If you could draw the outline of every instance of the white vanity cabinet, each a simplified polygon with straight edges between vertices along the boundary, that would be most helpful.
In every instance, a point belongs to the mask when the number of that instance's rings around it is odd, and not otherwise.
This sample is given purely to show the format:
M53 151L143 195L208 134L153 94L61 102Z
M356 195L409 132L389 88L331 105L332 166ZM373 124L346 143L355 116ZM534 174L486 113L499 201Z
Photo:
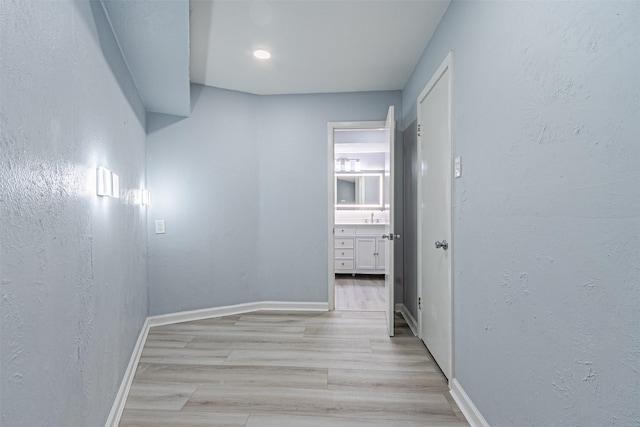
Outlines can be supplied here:
M381 237L384 232L384 224L366 224L362 225L335 225L335 242L334 246L335 264L335 273L368 274L383 274L386 263L386 254L384 250L384 241Z

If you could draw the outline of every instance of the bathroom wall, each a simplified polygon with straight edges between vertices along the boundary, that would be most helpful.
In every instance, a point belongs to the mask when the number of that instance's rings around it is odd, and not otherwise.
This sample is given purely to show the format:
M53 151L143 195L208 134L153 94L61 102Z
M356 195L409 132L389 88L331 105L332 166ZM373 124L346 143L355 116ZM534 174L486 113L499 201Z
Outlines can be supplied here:
M145 125L142 105L99 2L79 1L2 1L0 17L0 265L0 424L4 426L97 426L104 425L147 312L145 210L134 203L132 190L144 184L145 154ZM95 194L95 167L105 166L119 174L122 199L99 198Z
M640 415L640 198L640 143L640 2L533 2L453 1L403 92L403 126L406 135L415 134L415 99L449 51L453 50L453 126L454 156L462 156L462 178L454 180L453 225L455 376L491 426L566 425L637 425ZM407 151L414 154L413 139L405 138Z
M149 272L150 314L158 314L264 300L326 302L328 277L327 219L327 177L328 169L327 160L327 121L384 120L390 105L400 106L400 92L270 96L258 96L192 84L192 115L185 119L154 114L148 116L148 179L154 200L149 212ZM154 234L154 219L166 220L166 234Z

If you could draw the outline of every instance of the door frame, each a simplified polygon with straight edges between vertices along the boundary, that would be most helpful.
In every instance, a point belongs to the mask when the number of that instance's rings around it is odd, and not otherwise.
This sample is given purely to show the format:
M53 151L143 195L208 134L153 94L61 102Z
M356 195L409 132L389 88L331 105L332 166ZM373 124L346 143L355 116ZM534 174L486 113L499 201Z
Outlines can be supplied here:
M451 327L449 351L449 359L450 369L448 381L450 385L455 376L455 370L454 343L455 339L454 304L454 278L453 274L455 257L455 236L453 224L453 187L454 183L453 160L455 156L452 119L453 103L452 91L453 81L453 51L450 51L417 98L416 109L417 121L420 125L421 111L421 101L425 99L438 82L445 72L449 71L449 81L448 90L449 100L448 123L449 142L451 150L451 160L450 171L451 177L448 190L450 195L449 218L449 224L451 232L450 239L450 261L448 275L450 287L450 323ZM424 249L421 242L422 241L423 225L421 219L422 191L422 180L418 173L417 192L417 213L416 217L417 225L417 288L418 301L422 301L423 294L422 283L422 266L421 262ZM419 162L422 157L422 148L420 132L417 131L416 139L417 143L417 158ZM418 335L422 340L423 330L422 314L418 308ZM424 300L421 305L424 307Z
M335 195L335 167L334 134L334 130L339 129L380 129L385 127L385 121L353 121L349 122L327 122L328 139L327 158L327 198L328 220L327 228L328 256L328 310L331 311L335 310L335 270L334 257L335 259L334 245L335 233L334 235L335 212L335 203L334 199Z

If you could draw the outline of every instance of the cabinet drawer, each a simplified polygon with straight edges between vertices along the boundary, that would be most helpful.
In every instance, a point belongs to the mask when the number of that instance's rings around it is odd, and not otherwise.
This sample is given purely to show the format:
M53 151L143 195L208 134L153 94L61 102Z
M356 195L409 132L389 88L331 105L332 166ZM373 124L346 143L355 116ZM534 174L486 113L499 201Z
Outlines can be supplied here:
M336 238L335 241L335 248L353 248L354 246L354 239L352 238Z
M335 253L334 256L336 259L341 258L348 258L353 259L354 254L354 250L352 249L335 249Z
M335 270L353 270L354 264L354 263L353 259L336 259L335 262Z
M335 228L335 234L336 236L349 235L354 235L355 233L355 227L353 226L346 226L336 225Z

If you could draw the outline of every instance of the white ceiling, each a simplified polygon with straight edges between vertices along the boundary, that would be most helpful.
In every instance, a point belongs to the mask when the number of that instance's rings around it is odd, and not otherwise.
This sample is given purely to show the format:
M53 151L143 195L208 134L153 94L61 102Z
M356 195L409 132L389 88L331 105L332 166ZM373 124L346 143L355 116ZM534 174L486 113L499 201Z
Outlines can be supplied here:
M399 90L403 88L451 0L149 0L101 0L123 55L147 111L186 116L190 114L190 82L257 94L323 93L386 90ZM260 63L251 55L255 48L266 48L272 52L272 60Z
M190 41L191 45L190 70L192 82L228 89L257 94L319 93L382 90L399 90L403 88L447 7L450 0L190 0ZM272 51L271 60L261 62L253 58L252 51L258 47Z

